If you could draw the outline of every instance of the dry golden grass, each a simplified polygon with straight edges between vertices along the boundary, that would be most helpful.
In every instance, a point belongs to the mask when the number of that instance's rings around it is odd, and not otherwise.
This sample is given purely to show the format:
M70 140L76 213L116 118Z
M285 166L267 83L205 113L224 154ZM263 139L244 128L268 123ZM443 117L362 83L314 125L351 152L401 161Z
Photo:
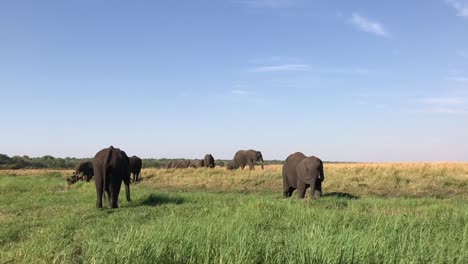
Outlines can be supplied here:
M326 177L323 186L324 193L347 193L359 196L402 197L410 197L431 196L436 197L459 196L468 196L468 163L369 163L363 164L325 164L325 173ZM201 189L220 191L231 190L253 192L263 191L282 192L282 186L281 165L271 165L265 167L264 172L258 168L253 171L227 171L223 168L207 169L159 169L145 169L142 173L144 179L143 183L159 188L169 188L190 190Z
M468 163L355 163L353 164L325 164L325 173L326 177L323 186L324 193L346 193L358 196L399 197L419 197L423 196L440 197L462 196L468 198ZM258 166L255 171L244 170L228 171L223 168L207 169L143 169L142 174L143 180L140 184L148 185L158 189L203 190L220 191L265 192L275 192L280 195L282 191L282 180L281 171L282 165L269 165L262 171ZM70 170L15 170L11 171L0 171L1 175L36 175L54 172L59 172L64 177L68 176L73 172Z
M406 196L410 197L421 196L468 196L468 163L381 163L377 164L332 164L326 165L326 181L323 188L327 191L345 192L367 196L376 196L397 197Z

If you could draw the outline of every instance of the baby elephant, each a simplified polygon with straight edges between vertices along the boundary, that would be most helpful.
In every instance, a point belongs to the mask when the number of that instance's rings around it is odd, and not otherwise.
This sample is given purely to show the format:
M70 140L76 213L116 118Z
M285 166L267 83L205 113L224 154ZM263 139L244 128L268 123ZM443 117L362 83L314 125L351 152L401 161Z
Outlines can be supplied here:
M303 153L297 152L292 154L285 160L282 171L283 179L283 195L285 199L291 196L294 190L298 190L299 199L305 197L306 190L309 186L311 189L311 198L319 198L321 195L321 184L324 179L323 164L319 158L312 156L307 158Z

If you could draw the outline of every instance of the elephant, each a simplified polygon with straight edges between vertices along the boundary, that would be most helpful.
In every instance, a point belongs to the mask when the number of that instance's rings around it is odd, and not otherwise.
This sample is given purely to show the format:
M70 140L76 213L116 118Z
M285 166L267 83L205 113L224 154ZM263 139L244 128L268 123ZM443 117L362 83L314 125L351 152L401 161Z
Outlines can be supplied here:
M196 160L190 160L189 163L189 167L192 168L203 168L204 166L204 160L194 159Z
M234 170L238 168L239 167L236 167L233 161L231 161L226 164L226 169L229 170Z
M188 168L190 164L190 161L188 160L176 160L171 163L171 168Z
M93 163L86 163L82 166L78 167L75 173L77 175L81 175L85 181L89 182L94 176L95 180L96 193L97 197L96 206L98 208L102 208L102 198L105 191L109 201L110 208L118 208L118 198L122 181L123 181L125 185L126 197L128 202L131 202L130 193L130 168L129 159L125 152L117 148L111 147L103 149L96 154L92 162ZM89 169L90 164L94 169Z
M132 175L133 173L133 182L136 182L141 180L140 174L141 172L142 165L142 161L139 157L135 156L131 156L133 157L129 157L129 161L130 171Z
M301 199L305 197L306 189L310 186L311 192L311 198L320 198L322 191L322 182L325 177L323 167L323 162L318 158L314 156L307 157L302 152L297 152L288 156L283 165L282 171L283 181L283 197L287 198L291 196L294 190L298 189L298 195Z
M215 162L214 157L210 154L206 154L204 158L204 166L208 168L214 168L215 166Z
M77 165L75 169L75 171L71 177L67 178L67 181L69 185L73 184L79 181L79 180L83 180L83 175L93 175L93 165L91 161L85 161L87 162L82 162Z
M249 165L249 169L253 171L255 162L260 162L262 170L264 169L264 161L261 152L259 151L254 150L250 149L251 150L240 150L235 154L234 159L234 166L230 166L226 168L231 169L236 169L240 167L243 171L246 165Z

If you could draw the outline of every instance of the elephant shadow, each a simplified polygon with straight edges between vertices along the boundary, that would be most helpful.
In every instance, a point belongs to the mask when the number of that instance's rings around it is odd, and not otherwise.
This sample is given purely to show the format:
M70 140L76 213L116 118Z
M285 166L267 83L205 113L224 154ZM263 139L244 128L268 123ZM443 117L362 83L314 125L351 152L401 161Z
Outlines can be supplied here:
M142 206L156 206L166 204L181 204L185 202L185 199L180 197L171 197L164 195L154 194L150 194L149 196L140 201L139 201L137 205Z
M323 197L334 197L339 198L352 200L361 198L358 196L343 192L332 192L330 193L325 193L324 192Z

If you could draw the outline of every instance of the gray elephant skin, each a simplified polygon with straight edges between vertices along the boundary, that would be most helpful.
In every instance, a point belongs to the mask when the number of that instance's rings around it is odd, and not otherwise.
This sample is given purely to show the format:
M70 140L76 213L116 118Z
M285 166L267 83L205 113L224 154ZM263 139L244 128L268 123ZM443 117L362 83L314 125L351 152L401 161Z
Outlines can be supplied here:
M204 166L204 160L194 159L196 160L190 160L189 165L190 168L203 168Z
M192 160L175 160L168 163L166 167L168 169L173 168L177 169L186 168L201 168L205 167L205 161L200 159L196 159Z
M302 152L297 152L287 157L283 165L282 171L283 181L283 197L287 198L291 196L293 192L297 189L299 198L305 198L306 189L310 187L311 191L311 198L320 198L322 191L322 182L325 178L324 174L323 163L320 159L314 156L307 157Z
M139 157L135 156L131 156L133 157L129 157L129 161L130 171L133 176L133 182L136 182L141 180L141 175L142 161Z
M264 162L263 157L260 151L256 151L256 150L251 149L249 150L239 150L235 155L233 161L233 163L230 163L225 167L229 170L240 168L243 170L245 166L249 165L249 170L253 170L256 162L260 162L262 170L264 169Z
M190 160L174 160L168 164L167 168L188 168L190 165Z
M226 164L226 169L229 170L234 170L238 168L239 167L236 167L233 161L231 161Z
M77 165L75 169L75 171L71 177L67 178L67 181L69 185L73 184L79 181L80 180L84 180L83 177L83 175L94 175L92 162L90 161L85 161L87 162L82 162Z
M96 154L92 162L88 162L77 168L76 175L82 175L83 179L88 182L94 177L95 179L96 193L97 195L96 208L102 208L102 200L104 192L106 192L109 202L109 208L118 208L118 198L122 181L123 181L125 185L126 197L128 202L131 202L130 193L130 170L129 159L124 151L111 146L108 148L103 149Z
M204 158L204 166L208 168L214 168L215 166L215 162L214 157L210 154L206 154Z

